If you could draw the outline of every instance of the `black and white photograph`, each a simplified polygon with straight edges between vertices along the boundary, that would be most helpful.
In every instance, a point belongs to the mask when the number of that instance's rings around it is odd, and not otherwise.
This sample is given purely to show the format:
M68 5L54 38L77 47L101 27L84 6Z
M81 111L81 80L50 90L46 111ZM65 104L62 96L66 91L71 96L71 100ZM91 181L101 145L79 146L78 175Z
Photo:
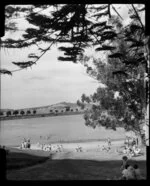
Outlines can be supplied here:
M120 181L135 180L147 180L147 148L149 144L149 82L150 38L146 31L146 4L61 4L44 4L9 4L5 6L4 13L5 20L4 25L4 33L0 41L0 80L1 84L0 105L0 148L6 158L5 175L6 180L13 180L17 181L28 180L116 180Z

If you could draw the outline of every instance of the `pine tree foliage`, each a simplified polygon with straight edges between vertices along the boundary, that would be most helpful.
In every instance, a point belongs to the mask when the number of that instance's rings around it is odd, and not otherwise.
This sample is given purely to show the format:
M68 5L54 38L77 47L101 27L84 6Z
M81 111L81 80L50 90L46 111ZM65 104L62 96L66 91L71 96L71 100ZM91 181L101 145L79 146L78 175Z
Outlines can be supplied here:
M49 8L52 7L48 14L42 14L42 10L43 11L48 8L48 6L36 5L32 5L28 8L24 7L19 7L11 5L6 7L6 14L7 22L11 22L12 18L17 18L17 15L20 16L23 14L25 18L30 24L34 26L34 28L27 28L22 35L22 39L15 40L11 38L6 39L1 41L1 47L10 48L23 48L31 46L35 44L40 44L40 42L46 42L55 44L55 42L60 43L71 43L72 47L64 49L64 55L57 58L63 61L71 60L76 63L80 55L84 54L84 49L90 44L95 44L95 43L99 44L105 40L111 39L116 37L116 34L111 25L107 25L107 21L99 21L101 14L105 17L109 16L109 5L102 5L96 6L85 4L70 4L58 5L52 4L54 5L49 5ZM94 17L97 22L95 23L88 19L89 18ZM41 54L49 51L42 51L40 46L39 48L38 48ZM89 11L92 7L95 13L89 13ZM98 50L106 50L106 46L102 48ZM107 46L107 50L112 49L112 47ZM37 7L41 10L36 11ZM100 41L97 43L97 38ZM34 65L34 59L33 62Z
M0 69L0 73L3 74L13 75L12 74L12 72L5 69Z
M35 63L31 61L26 61L28 62L11 62L14 64L20 67L21 68L25 68L30 67Z

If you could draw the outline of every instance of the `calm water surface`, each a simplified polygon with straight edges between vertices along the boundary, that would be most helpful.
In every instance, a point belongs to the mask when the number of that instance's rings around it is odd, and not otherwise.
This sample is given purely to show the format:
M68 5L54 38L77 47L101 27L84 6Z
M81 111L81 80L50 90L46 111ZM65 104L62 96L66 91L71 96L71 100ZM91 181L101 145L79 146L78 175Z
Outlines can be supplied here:
M93 129L93 128L85 126L84 122L83 115L73 115L71 116L60 116L36 118L28 119L21 119L15 120L1 121L0 128L0 144L3 145L11 146L16 145L20 145L20 144L25 136L25 138L30 138L32 143L41 142L41 143L52 142L69 141L80 140L99 139L103 139L109 137L113 139L123 139L125 135L124 130L120 128L121 129L117 129L117 132L110 130L106 130L102 127Z

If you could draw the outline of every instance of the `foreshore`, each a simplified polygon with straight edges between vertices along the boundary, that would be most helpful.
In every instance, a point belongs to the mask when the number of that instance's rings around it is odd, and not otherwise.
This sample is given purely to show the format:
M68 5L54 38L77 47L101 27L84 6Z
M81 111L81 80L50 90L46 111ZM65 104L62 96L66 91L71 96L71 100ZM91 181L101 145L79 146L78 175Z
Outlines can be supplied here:
M114 160L118 160L122 158L122 154L117 153L117 149L122 147L124 144L124 140L113 140L112 142L110 151L106 152L107 151L103 150L102 149L103 146L107 147L109 145L105 142L107 141L100 141L96 140L94 141L77 142L63 143L52 143L51 145L53 150L49 151L46 151L42 150L41 145L42 144L31 144L31 145L30 149L20 149L20 147L15 147L7 148L15 151L16 148L16 150L24 153L37 155L38 156L42 156L49 157L50 153L54 159L62 159L67 158L71 159L74 158L95 159L99 160L101 159L106 160L111 158ZM132 159L142 160L146 160L146 153L144 149L144 156L134 157ZM57 151L57 147L61 145L62 146L62 150L61 151ZM83 149L80 151L76 150L79 148Z
M43 117L50 117L59 116L74 115L81 115L84 113L82 112L73 112L75 113L71 112L67 112L69 113L57 113L43 114L28 115L20 116L10 116L0 117L0 121L12 120L23 119L29 119Z
M69 144L69 147L76 144L92 144L96 143L101 144L103 143L106 144L106 139L99 139L95 138L97 139L84 139L68 140L59 140L49 141L45 141L41 142L40 140L40 144L45 144L58 145L63 144L65 147L66 143L68 147ZM112 143L114 144L118 143L119 145L120 143L124 144L124 138L120 138L118 139L111 139ZM18 145L7 145L1 144L7 147L13 148L14 147L18 147ZM39 143L39 141L35 142L37 143L32 143L31 141L31 144L35 145Z
M106 139L90 139L88 140L80 140L66 141L62 141L60 142L56 141L49 143L43 143L45 144L49 144L53 146L57 146L62 145L63 147L63 149L69 150L76 149L78 147L83 147L85 149L93 149L104 145L108 146L107 145ZM124 139L114 139L112 140L111 141L112 145L118 145L116 146L120 145L118 146L124 145ZM37 143L31 143L31 145L30 149L35 150L33 149L41 150L41 148L40 148L42 144L41 145L38 141ZM20 149L20 147L18 146L9 146L12 148L16 148Z
M81 142L57 143L51 143L52 150L50 151L46 151L42 150L42 145L37 143L35 144L31 144L31 145L30 149L22 149L18 146L14 147L8 147L8 149L15 151L15 149L21 151L19 152L23 152L31 154L35 154L41 156L49 156L50 153L54 154L53 155L53 157L62 158L62 157L65 158L68 153L70 158L74 157L77 152L81 152L79 153L85 155L89 157L89 155L88 154L84 154L85 152L95 155L92 153L100 152L100 151L102 152L101 148L103 147L101 146L107 146L107 143L104 141L100 141L96 140L94 141L87 141ZM122 140L114 140L116 141L112 141L112 146L111 146L113 150L117 147L121 147L124 143L124 141ZM60 145L62 146L62 150L60 152L56 150ZM83 148L82 149L81 151L76 150L79 148ZM105 151L104 153L106 153Z
M81 147L83 148L83 152L85 150L93 149L97 149L98 147L102 147L103 145L107 146L107 143L104 141L99 141L93 140L95 141L91 141L77 142L71 142L67 143L69 142L61 143L54 143L50 144L53 146L57 146L56 147L60 145L62 145L64 150L76 150L76 148ZM112 141L112 145L118 146L118 145L120 146L124 144L124 141L122 140L114 140L116 141ZM35 150L33 149L39 149L40 151L40 145L39 148L38 148L38 144L31 144L31 149Z

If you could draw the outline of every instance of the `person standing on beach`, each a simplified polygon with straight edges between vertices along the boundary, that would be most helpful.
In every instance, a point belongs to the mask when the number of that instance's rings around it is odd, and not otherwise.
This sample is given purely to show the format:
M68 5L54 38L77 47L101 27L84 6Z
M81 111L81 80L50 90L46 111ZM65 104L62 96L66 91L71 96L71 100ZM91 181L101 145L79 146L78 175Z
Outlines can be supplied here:
M25 148L27 147L27 142L25 137L22 143L22 147Z
M136 139L134 137L132 140L132 146L136 145Z
M108 147L112 146L111 145L111 141L109 137L107 140Z
M139 144L138 140L138 137L136 137L136 142L137 148Z

